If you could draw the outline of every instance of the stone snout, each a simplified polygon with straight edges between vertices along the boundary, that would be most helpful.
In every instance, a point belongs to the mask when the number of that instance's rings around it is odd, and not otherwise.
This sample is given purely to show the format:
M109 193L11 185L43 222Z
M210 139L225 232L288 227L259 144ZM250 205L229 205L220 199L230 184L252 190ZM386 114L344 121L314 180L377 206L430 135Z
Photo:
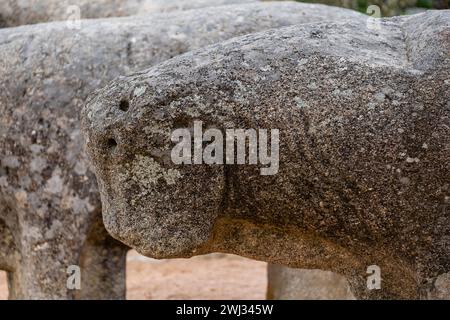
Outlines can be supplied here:
M253 165L270 165L267 167L260 169L260 175L274 175L278 173L279 167L279 129L272 129L270 133L271 134L270 141L268 141L268 129L225 129L225 135L218 129L208 129L203 133L203 121L194 121L193 137L190 130L186 128L176 129L171 136L171 141L176 143L171 152L171 158L173 163L177 165L184 164L234 165L235 164L242 165L246 164ZM246 152L247 140L248 142L248 156ZM206 143L205 147L202 146Z

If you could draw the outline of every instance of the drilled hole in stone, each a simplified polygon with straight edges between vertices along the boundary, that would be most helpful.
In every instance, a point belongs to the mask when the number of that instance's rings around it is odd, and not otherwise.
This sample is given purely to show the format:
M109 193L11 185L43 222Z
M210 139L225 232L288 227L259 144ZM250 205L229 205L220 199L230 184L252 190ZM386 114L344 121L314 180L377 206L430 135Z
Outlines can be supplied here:
M124 111L124 112L128 111L129 107L130 107L129 102L128 100L124 99L123 98L120 102L119 106L120 110Z
M112 150L114 150L117 146L117 141L115 139L111 138L112 139L108 139L107 144L108 148Z

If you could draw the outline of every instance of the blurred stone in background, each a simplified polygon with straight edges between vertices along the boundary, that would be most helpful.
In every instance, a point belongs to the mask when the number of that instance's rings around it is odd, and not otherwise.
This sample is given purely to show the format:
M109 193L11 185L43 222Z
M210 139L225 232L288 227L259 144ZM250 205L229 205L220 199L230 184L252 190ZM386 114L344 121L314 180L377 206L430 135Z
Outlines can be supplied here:
M305 0L296 0L302 2L319 3L349 8L366 13L367 9L370 5L376 5L380 7L382 17L386 17L405 14L413 14L428 9L448 9L450 1L448 0Z
M182 1L178 0L125 0L52 0L40 1L32 0L0 0L0 28L54 21L69 20L74 19L79 13L79 18L85 19L118 17L186 10L234 4L240 4L260 1L258 0L186 0Z

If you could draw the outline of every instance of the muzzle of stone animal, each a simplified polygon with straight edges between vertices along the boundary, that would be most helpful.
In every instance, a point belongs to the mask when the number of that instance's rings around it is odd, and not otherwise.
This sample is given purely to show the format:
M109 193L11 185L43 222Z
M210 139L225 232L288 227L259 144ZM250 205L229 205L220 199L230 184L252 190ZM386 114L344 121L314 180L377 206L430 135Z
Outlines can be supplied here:
M176 124L175 116L160 106L149 104L141 105L137 96L142 95L142 90L126 83L122 85L114 84L102 90L89 100L83 111L83 123L87 149L96 172L102 198L104 223L109 233L114 237L145 255L156 258L189 257L195 254L211 237L212 228L218 215L224 187L223 170L221 166L193 165L174 165L170 160L170 152L172 145L170 138Z

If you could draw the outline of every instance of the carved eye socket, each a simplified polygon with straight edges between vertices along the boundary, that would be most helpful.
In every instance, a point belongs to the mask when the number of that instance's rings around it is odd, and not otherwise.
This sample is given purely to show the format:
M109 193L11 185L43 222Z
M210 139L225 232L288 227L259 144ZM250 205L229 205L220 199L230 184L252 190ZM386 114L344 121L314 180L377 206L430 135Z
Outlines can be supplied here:
M117 146L117 141L113 138L111 138L107 140L107 144L106 142L108 148L112 151L114 151Z
M130 104L129 106L129 101L126 99L122 99L119 104L119 109L125 112L129 110Z

